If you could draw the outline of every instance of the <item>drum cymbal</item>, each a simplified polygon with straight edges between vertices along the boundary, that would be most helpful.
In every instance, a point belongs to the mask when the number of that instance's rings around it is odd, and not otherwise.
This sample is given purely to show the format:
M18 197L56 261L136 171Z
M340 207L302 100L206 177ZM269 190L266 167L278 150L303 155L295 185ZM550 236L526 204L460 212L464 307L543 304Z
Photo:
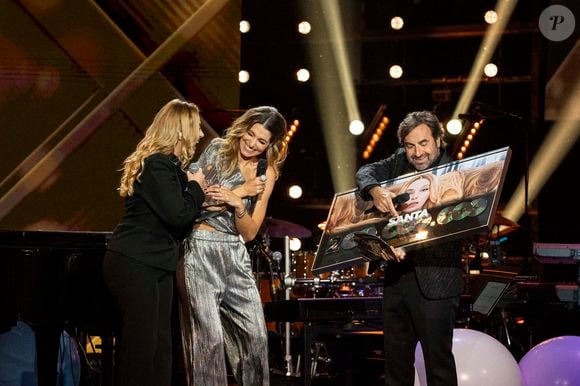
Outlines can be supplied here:
M264 232L267 236L275 238L282 238L286 236L296 238L306 238L311 236L312 232L306 228L302 226L288 221L272 218L265 218L263 226Z
M493 224L496 225L504 225L510 227L519 227L519 225L515 222L505 217L498 214L496 214L494 218Z
M494 237L500 237L512 232L520 228L520 225L513 221L497 213L494 218L492 233Z

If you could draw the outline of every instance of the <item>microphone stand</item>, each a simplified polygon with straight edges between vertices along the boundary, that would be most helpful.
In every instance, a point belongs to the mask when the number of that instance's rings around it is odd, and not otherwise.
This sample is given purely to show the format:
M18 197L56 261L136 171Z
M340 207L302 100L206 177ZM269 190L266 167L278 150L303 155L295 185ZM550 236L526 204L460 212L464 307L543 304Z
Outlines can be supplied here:
M528 203L529 199L529 173L530 139L528 131L522 127L522 122L525 121L529 122L532 127L537 122L533 119L507 111L479 102L473 102L473 105L476 106L476 110L480 115L480 110L486 110L496 115L494 116L487 116L488 119L505 117L514 120L516 131L523 131L524 137L524 191L523 224L523 228L527 231L528 241L528 248L524 253L524 260L522 266L522 273L528 273L529 267L529 256L533 253L531 247L533 238L532 233L532 229Z
M287 321L285 324L285 352L286 374L287 377L292 377L290 376L299 377L299 370L300 356L297 360L296 373L294 370L292 361L291 346L291 323ZM290 238L286 235L284 239L285 276L288 277L291 271L290 242ZM285 300L290 301L292 286L285 286Z
M529 213L529 207L528 203L529 199L529 135L528 130L522 129L524 133L524 216L524 226L528 233L529 243L528 250L525 251L522 269L525 273L529 273L529 256L533 253L530 247L533 240L531 226L531 221ZM520 129L523 117L519 116L516 116L516 130ZM531 119L528 122L533 123Z

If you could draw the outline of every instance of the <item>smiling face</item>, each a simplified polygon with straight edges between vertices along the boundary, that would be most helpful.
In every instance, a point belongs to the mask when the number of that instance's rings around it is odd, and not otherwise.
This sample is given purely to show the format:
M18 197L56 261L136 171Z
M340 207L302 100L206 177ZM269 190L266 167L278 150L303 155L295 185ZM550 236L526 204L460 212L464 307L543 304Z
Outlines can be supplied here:
M270 131L264 127L261 123L255 123L249 130L244 133L240 139L240 154L242 158L247 159L254 158L260 156L267 148L269 146L272 135Z
M415 169L419 171L429 168L438 157L440 153L439 149L440 145L440 139L435 139L432 134L431 129L425 124L420 124L414 128L404 137L403 144L408 161L412 164Z
M430 194L430 190L431 184L429 180L425 178L419 178L411 183L405 192L409 194L409 200L400 206L400 210L404 213L408 213L423 209L425 204L429 198Z

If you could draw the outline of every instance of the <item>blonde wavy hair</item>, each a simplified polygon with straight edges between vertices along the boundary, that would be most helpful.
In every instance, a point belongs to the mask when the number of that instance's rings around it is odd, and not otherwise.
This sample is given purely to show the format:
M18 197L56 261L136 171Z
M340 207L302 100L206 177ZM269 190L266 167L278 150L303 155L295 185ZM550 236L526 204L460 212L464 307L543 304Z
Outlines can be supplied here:
M254 124L259 123L263 125L271 134L270 144L268 145L265 155L268 165L273 167L277 178L279 177L281 167L287 155L287 147L283 140L285 136L287 128L287 124L285 118L280 114L276 108L269 106L260 106L247 110L244 114L237 118L227 130L222 138L218 139L222 144L219 155L222 160L223 171L226 176L230 176L236 169L238 162L238 154L240 147L240 141L242 137Z
M401 194L406 192L411 184L421 179L426 179L429 183L429 196L423 207L423 208L431 208L437 206L439 203L439 191L438 180L436 176L430 173L424 173L411 178L403 183L399 189L397 194Z
M144 167L144 159L155 153L173 154L179 142L181 149L179 160L184 171L195 151L195 146L199 140L201 119L199 109L195 104L178 99L173 99L160 109L147 129L144 138L138 143L135 151L124 160L120 182L119 193L121 197L132 196L134 180L139 179Z

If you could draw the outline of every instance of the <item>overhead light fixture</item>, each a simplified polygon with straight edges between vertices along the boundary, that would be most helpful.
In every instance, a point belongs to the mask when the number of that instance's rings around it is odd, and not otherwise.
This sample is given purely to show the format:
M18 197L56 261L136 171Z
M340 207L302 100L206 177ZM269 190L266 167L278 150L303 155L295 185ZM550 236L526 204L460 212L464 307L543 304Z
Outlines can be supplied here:
M298 119L294 119L290 125L286 133L286 135L283 142L285 147L286 146L287 146L293 137L297 130L300 124L300 122Z
M390 22L390 25L393 30L400 30L402 29L404 25L404 21L402 17L396 16L397 17L393 17Z
M484 68L484 74L488 77L494 77L497 75L498 71L498 66L493 63L488 63Z
M452 135L456 135L460 133L463 127L463 126L462 122L458 119L452 119L447 122L446 127L447 132Z
M289 243L289 249L294 252L300 250L301 246L301 240L297 238L290 238Z
M493 10L488 10L484 15L484 19L486 23L491 25L492 24L496 23L498 19L498 13Z
M240 21L239 29L241 33L246 33L250 31L251 27L250 22L246 20L241 20L243 21Z
M298 24L298 32L301 34L305 35L310 33L311 31L311 25L310 23L306 21L303 21Z
M375 129L372 133L366 134L368 139L367 144L362 153L362 159L369 159L374 150L375 146L379 141L390 122L390 119L386 116L382 115L386 108L386 105L381 105L378 110L373 119L369 128L370 129L376 125Z
M310 78L310 74L309 70L302 68L296 72L296 77L298 81L303 82L307 82Z
M396 16L391 19L391 28L398 31L398 30L403 29L403 27L405 24L402 17L398 16Z
M350 122L349 127L349 132L353 135L357 136L363 133L364 129L364 125L361 120L355 119Z
M399 79L402 75L403 74L403 70L401 66L398 65L394 65L389 68L389 75L394 79Z
M246 83L249 81L250 77L250 75L248 71L242 70L239 73L239 82L242 83Z
M297 199L301 197L303 193L301 186L297 185L293 185L289 187L288 192L289 197L293 199Z

